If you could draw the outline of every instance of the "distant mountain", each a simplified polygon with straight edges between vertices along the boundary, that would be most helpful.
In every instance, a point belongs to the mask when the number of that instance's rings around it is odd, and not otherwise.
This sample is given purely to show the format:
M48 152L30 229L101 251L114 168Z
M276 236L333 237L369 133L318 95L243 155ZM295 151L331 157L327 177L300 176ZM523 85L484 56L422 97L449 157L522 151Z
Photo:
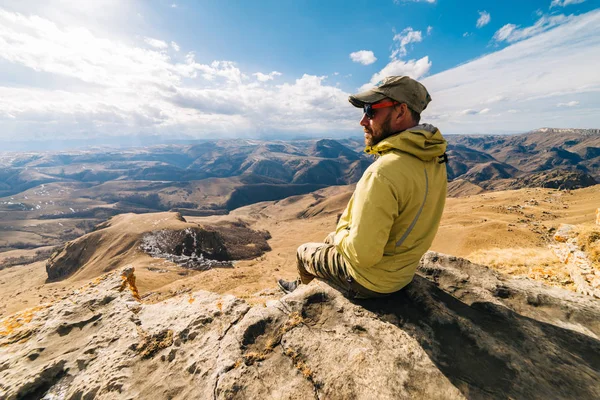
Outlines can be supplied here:
M0 153L0 251L7 250L56 245L88 231L96 224L112 216L125 213L144 213L174 210L193 216L221 215L239 207L263 201L279 200L294 195L301 195L332 185L345 185L357 182L373 159L333 139L270 142L253 140L233 140L213 141L190 145L164 145L141 148L79 150L56 152ZM350 145L358 147L358 141L346 140Z
M93 225L117 214L178 210L188 215L202 216L227 213L236 208L262 201L277 200L334 185L348 185L356 183L374 159L364 153L364 141L360 137L340 140L327 139L282 141L236 140L217 140L191 144L171 144L139 148L117 149L103 148L57 152L0 153L0 250L59 244L66 239L85 232ZM600 130L553 129L545 128L518 135L448 135L448 196L462 196L488 191L535 187L570 189L589 186L600 182Z
M315 157L326 158L330 159L335 158L343 157L352 160L356 160L360 157L358 154L340 143L334 140L327 139L323 139L316 142L310 149L309 154Z
M508 188L533 187L546 187L565 188L584 187L600 182L600 129L565 129L543 128L518 135L448 135L449 147L448 177L450 181L457 180L466 181L488 190L496 190Z
M68 151L60 153L46 152L22 154L5 153L0 155L0 197L9 196L40 185L55 182L85 182L100 184L111 181L154 181L187 182L213 178L224 178L250 174L276 179L282 183L327 185L352 183L358 180L368 163L356 161L367 161L366 156L353 150L334 140L323 139L287 142L264 142L253 140L232 140L208 142L196 145L166 145L122 150L108 149Z
M486 182L501 179L511 178L518 175L518 170L510 165L496 161L489 161L491 162L479 163L468 170L465 174L461 175L461 178L471 182Z

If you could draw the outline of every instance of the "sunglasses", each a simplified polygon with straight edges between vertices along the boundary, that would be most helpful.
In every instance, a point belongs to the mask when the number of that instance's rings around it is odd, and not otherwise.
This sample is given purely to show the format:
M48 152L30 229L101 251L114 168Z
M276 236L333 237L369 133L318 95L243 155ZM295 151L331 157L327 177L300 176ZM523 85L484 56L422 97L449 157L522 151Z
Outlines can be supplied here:
M375 114L374 110L377 109L391 107L400 103L396 101L389 101L387 102L372 104L365 104L363 107L364 113L367 117L369 119L373 119Z

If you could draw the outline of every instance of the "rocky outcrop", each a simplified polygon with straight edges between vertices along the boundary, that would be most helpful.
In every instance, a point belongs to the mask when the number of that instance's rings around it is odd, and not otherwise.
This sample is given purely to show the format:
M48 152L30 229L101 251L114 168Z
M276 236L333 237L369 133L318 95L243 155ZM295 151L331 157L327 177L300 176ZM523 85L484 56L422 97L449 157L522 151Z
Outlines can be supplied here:
M317 281L264 306L251 306L232 296L201 292L176 297L153 305L139 300L132 268L103 275L64 297L61 301L27 310L0 321L0 398L180 398L285 398L355 399L428 398L450 399L469 398L503 399L565 398L592 399L600 397L600 303L587 297L525 280L512 280L466 260L429 252L423 259L419 276L404 290L385 299L350 301L328 286Z
M586 252L582 250L577 237L578 233L574 225L566 224L562 224L553 236L554 240L550 247L561 262L565 264L578 292L587 295L594 296L600 299L600 270L595 269L593 264Z

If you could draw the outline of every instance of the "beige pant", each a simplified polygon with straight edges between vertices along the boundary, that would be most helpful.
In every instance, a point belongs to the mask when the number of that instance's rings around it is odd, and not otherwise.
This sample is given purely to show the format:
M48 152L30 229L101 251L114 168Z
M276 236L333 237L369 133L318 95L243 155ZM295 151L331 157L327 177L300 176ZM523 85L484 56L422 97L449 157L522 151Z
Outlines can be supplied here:
M297 254L297 267L301 280L303 284L309 284L315 277L326 282L350 298L361 298L382 297L388 295L371 291L356 282L349 273L349 265L342 255L338 252L333 244L334 232L332 232L326 238L324 243L305 243L298 247Z

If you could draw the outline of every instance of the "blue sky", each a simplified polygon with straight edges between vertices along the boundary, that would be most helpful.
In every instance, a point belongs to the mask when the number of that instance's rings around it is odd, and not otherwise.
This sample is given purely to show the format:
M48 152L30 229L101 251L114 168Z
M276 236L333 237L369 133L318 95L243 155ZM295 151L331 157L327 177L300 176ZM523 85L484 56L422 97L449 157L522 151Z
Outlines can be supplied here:
M162 136L168 139L226 137L360 136L360 111L350 107L346 96L367 88L387 75L409 75L424 82L434 100L423 114L423 120L435 124L445 133L499 133L522 132L544 126L590 128L600 128L600 12L598 0L492 1L404 0L356 1L132 1L24 0L0 2L0 125L0 141Z

